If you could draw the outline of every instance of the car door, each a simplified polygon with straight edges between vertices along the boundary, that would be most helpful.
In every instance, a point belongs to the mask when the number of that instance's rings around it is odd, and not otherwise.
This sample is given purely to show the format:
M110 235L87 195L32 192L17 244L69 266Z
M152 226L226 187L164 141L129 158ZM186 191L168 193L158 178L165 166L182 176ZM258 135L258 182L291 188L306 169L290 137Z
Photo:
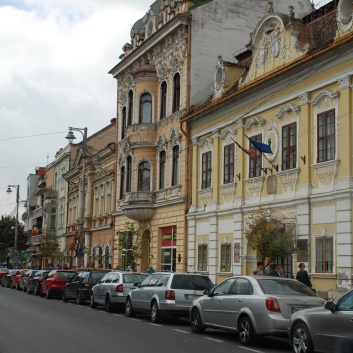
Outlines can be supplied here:
M94 291L95 301L101 304L105 304L105 299L106 287L111 283L113 275L113 273L109 273L105 276L104 276L97 286L98 287L94 287Z
M331 315L322 315L320 323L323 347L324 347L333 351L344 351L340 346L345 343L345 341L353 339L353 291L350 291L340 299L337 303L335 310L331 311Z
M148 311L150 310L151 302L152 297L158 287L156 287L158 280L161 276L161 274L153 274L149 280L145 284L145 280L141 285L136 291L139 291L135 293L135 290L131 292L133 296L135 299L133 303L133 307L144 311Z
M223 301L228 294L230 289L235 281L235 278L229 278L224 281L217 286L213 289L210 295L202 297L201 302L200 301L203 314L203 321L207 324L218 326L223 324Z
M80 274L78 273L77 272L72 278L65 286L65 293L66 297L70 298L74 297L77 289L80 278Z

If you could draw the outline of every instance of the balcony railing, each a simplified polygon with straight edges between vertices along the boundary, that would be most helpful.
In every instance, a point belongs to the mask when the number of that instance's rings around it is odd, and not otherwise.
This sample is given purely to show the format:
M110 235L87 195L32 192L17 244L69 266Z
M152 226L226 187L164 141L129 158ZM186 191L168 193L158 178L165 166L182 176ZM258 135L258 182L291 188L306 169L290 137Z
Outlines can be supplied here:
M33 211L32 218L35 219L41 217L43 217L43 207L40 207L38 208Z
M135 192L126 193L124 199L119 202L119 204L124 214L129 218L138 221L144 221L149 220L153 217L155 213L155 209L153 205L156 197L155 192L147 191L141 191Z
M132 125L127 127L127 139L129 139L131 146L149 146L153 147L155 146L157 129L156 128L156 124L141 124L137 125Z

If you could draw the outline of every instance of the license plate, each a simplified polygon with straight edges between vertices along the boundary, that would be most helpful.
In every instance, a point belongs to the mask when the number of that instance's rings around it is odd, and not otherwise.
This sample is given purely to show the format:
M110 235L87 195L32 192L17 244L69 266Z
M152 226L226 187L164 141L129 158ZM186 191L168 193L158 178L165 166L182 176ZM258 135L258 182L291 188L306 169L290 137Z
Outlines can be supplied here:
M185 294L185 299L188 300L193 300L199 297L198 295L193 295Z

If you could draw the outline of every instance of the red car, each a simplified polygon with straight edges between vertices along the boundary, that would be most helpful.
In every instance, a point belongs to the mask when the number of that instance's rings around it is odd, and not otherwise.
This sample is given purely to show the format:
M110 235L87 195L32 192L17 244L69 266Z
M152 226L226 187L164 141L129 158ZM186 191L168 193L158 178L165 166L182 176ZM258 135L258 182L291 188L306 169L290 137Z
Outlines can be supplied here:
M41 295L43 296L45 295L47 299L49 299L53 296L62 296L62 291L66 284L68 280L70 280L77 272L73 270L52 270L48 275L48 277L44 280L43 281L41 287Z
M6 276L9 270L10 269L4 268L0 268L0 280L5 276Z
M15 288L19 290L20 286L20 282L22 275L28 270L26 269L19 269L15 276L13 276L11 280L11 284L10 287L14 289Z

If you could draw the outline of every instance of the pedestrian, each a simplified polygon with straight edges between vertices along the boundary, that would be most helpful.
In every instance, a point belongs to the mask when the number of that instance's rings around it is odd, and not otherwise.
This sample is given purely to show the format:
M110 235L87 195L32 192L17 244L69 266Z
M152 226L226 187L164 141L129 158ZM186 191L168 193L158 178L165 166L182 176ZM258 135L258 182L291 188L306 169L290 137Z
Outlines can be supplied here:
M69 269L68 264L65 264L64 269L67 270Z
M277 270L279 274L280 277L287 277L285 273L284 274L284 270L283 266L278 266Z
M253 273L253 275L263 276L264 274L264 268L263 263L262 261L258 261L257 264L257 268Z
M148 272L150 274L154 273L154 270L152 265L150 265Z
M310 280L310 277L308 273L305 269L305 265L304 263L300 263L299 266L299 270L296 275L296 279L307 286L308 287L312 289L312 284Z
M277 264L275 263L271 263L269 266L269 270L270 270L268 274L268 276L273 276L280 277L280 275L277 270Z

